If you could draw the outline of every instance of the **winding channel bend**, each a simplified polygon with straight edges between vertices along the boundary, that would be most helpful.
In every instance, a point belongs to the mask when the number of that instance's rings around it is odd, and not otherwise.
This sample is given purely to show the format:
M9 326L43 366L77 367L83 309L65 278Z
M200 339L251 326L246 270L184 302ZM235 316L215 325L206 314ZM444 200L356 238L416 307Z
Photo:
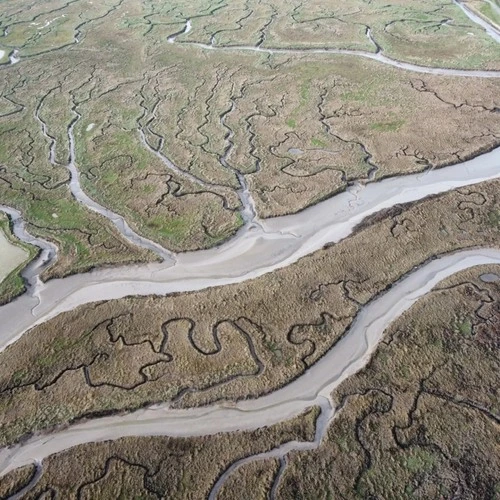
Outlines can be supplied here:
M254 52L272 55L274 54L295 55L320 54L347 55L360 57L374 60L384 64L409 71L435 75L488 78L500 78L500 70L486 70L458 69L423 66L393 59L383 54L381 47L374 40L369 28L366 35L375 48L374 52L361 50L326 48L291 48L263 47L259 45L215 45L213 38L210 44L183 40L177 41L178 36L189 33L192 29L192 20L187 19L183 30L177 32L167 38L168 43L176 43L187 46L193 46L204 50L223 51L227 52L238 51ZM467 16L471 21L479 25L490 36L496 41L500 43L500 34L497 29L473 12L459 0L452 0Z
M229 407L220 404L212 406L181 410L169 408L168 404L163 404L122 415L94 419L48 435L37 435L18 445L0 450L0 476L14 469L34 462L38 464L45 458L53 454L84 443L113 440L128 436L152 436L156 435L182 437L209 435L221 432L253 430L289 419L314 405L320 406L322 412L319 419L314 443L309 443L308 447L319 444L335 412L330 393L344 380L365 366L387 327L437 284L452 274L474 266L486 264L500 264L500 249L487 248L470 250L445 255L429 262L415 270L395 284L392 288L372 301L360 311L349 330L323 358L316 363L301 376L282 388L264 396L251 400L243 400ZM279 456L298 447L292 442L266 454L257 455L252 459L260 459L269 456ZM212 491L211 497L216 495L217 485L225 480L223 474ZM227 470L228 474L239 465L235 464Z
M343 192L293 215L259 220L218 248L178 254L174 266L169 262L102 269L50 281L39 287L36 298L26 294L0 308L0 352L17 339L31 327L44 322L62 312L71 310L81 305L102 300L116 299L131 295L165 295L175 292L193 291L216 286L241 282L289 265L329 243L335 243L351 234L356 225L369 215L398 204L415 201L430 195L500 177L500 148L465 162L418 174L398 176L368 184L355 192Z
M40 251L37 257L33 260L22 270L21 275L26 284L27 294L32 297L36 297L43 284L40 279L40 275L54 260L57 256L58 250L55 245L40 238L33 237L26 229L20 212L12 208L0 204L0 211L8 215L12 225L14 235L20 240L28 244L38 247Z
M183 45L191 45L206 50L233 51L247 51L268 54L302 55L311 54L324 54L347 55L356 56L374 60L390 66L409 71L427 74L438 75L468 77L495 78L500 78L500 70L473 70L432 67L423 66L396 60L389 57L380 52L372 52L357 50L326 48L322 49L302 48L298 49L276 48L269 48L254 46L237 45L231 46L217 46L196 42L179 42Z

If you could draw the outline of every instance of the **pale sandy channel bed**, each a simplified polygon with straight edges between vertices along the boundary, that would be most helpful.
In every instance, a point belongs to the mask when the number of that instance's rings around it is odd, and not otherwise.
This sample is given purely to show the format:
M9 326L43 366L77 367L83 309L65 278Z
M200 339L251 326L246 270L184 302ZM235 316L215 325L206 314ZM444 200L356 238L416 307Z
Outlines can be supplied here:
M4 233L0 229L0 283L15 269L28 258L28 252L22 248L13 244L9 241Z

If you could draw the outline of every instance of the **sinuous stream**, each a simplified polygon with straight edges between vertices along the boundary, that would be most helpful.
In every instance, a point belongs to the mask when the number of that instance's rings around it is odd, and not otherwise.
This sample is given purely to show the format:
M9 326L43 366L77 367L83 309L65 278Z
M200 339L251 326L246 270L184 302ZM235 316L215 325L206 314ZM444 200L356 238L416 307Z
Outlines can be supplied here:
M338 55L346 55L371 59L390 66L409 71L436 75L489 78L500 78L500 70L475 70L432 67L419 65L394 59L383 54L381 47L374 41L370 29L367 29L366 36L374 46L374 52L360 50L327 48L290 48L264 47L259 43L255 45L215 45L213 38L209 44L199 42L183 41L177 41L178 36L189 33L192 29L191 19L187 19L184 29L168 37L168 43L179 43L185 46L192 46L205 50L231 52L238 51L262 53L273 55L306 55L315 54ZM495 41L500 42L500 35L496 29L457 0L453 0L471 20L483 28L487 34L493 37Z
M33 260L22 270L21 275L26 284L27 292L27 296L32 297L36 297L43 285L40 279L41 273L54 261L57 256L57 247L53 244L42 239L34 237L26 230L25 225L20 212L4 205L0 205L0 211L8 215L10 219L14 235L21 241L39 248L38 256Z
M500 264L500 248L468 250L442 256L423 265L396 283L386 292L373 300L361 309L349 330L323 358L316 363L301 376L280 389L259 398L240 401L228 407L221 404L211 406L181 410L169 408L169 404L161 404L122 415L94 419L48 435L35 435L18 445L0 450L0 475L4 474L18 467L35 462L40 464L42 460L50 455L83 443L96 442L130 436L142 436L163 435L181 437L209 435L221 432L252 430L277 423L292 418L311 406L318 405L321 409L314 442L304 444L291 442L269 452L244 459L232 465L217 481L211 494L213 499L227 476L237 467L248 461L275 456L281 457L289 451L297 449L311 449L319 445L331 420L336 414L330 394L341 382L365 366L387 327L419 299L445 278L464 269L483 264Z

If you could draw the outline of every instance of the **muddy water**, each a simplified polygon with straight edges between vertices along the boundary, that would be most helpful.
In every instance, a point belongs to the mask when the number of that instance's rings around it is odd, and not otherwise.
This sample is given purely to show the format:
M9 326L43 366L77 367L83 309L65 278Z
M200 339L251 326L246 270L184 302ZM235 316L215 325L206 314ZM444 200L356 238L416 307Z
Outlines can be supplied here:
M500 275L493 273L487 273L480 276L481 281L482 281L486 283L492 283L499 282L500 280Z

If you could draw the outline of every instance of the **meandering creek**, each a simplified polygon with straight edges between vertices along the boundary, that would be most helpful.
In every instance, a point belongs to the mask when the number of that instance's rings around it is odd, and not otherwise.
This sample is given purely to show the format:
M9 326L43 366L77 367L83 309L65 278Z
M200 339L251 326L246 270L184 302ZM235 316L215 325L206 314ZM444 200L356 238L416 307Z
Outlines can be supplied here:
M39 284L36 296L25 295L0 308L0 348L4 349L32 326L85 303L133 295L166 294L176 291L185 291L244 281L290 264L320 248L327 243L336 242L348 236L356 225L368 215L396 204L417 200L432 194L500 177L500 147L469 161L420 174L399 176L359 186L355 191L342 193L294 215L258 221L219 248L176 255L175 264L162 263L105 269ZM285 454L292 450L313 449L319 445L335 412L329 393L340 383L365 365L387 327L416 301L441 280L458 271L481 264L500 264L500 249L476 249L443 256L416 269L386 292L361 309L347 334L318 362L297 379L280 389L257 399L242 401L230 406L218 405L185 410L171 409L167 403L118 416L94 419L48 435L36 435L19 445L0 451L0 476L29 462L38 464L36 479L40 477L41 461L52 454L80 444L129 436L163 435L176 436L196 436L241 430L249 430L283 421L299 414L314 404L321 408L314 442L289 442L269 452L246 458L231 465L215 483L209 498L215 498L227 478L236 468L249 461L278 456L282 462L281 473L285 468ZM27 234L18 213L3 207L13 217L15 232L20 238L43 247L42 256L32 263L30 278L35 280L36 270L43 268L54 249Z
M256 45L216 45L212 36L210 44L183 40L177 41L178 36L189 33L192 29L192 20L187 19L184 29L166 38L169 43L179 43L186 46L193 46L205 50L233 52L234 51L242 51L268 54L301 55L317 54L338 55L346 55L371 59L387 65L414 72L437 75L490 78L500 78L500 70L475 70L432 67L419 65L397 60L385 55L380 47L373 38L369 28L365 34L374 47L374 52L359 50L328 48L293 48L263 47L260 43ZM470 20L485 30L496 42L500 42L500 34L497 29L475 14L458 0L452 0L468 16Z
M307 449L319 445L335 412L330 393L344 380L365 366L387 327L419 299L445 278L464 269L483 264L500 264L500 249L491 248L462 251L432 260L415 270L395 284L387 291L362 308L349 330L324 357L310 368L301 376L278 390L259 398L241 401L230 406L221 404L205 407L181 410L169 408L168 404L157 405L122 415L94 419L48 435L35 435L17 446L0 450L0 474L4 474L18 467L32 463L39 463L50 455L80 444L132 436L164 435L182 437L207 435L223 432L251 430L270 425L292 418L313 405L319 405L322 413L318 421L315 441L306 445ZM273 456L281 456L294 449L301 449L302 445L291 442L267 453L248 458L241 462ZM225 480L224 474L216 484L212 493L212 498ZM225 472L227 476L240 464L236 463Z

